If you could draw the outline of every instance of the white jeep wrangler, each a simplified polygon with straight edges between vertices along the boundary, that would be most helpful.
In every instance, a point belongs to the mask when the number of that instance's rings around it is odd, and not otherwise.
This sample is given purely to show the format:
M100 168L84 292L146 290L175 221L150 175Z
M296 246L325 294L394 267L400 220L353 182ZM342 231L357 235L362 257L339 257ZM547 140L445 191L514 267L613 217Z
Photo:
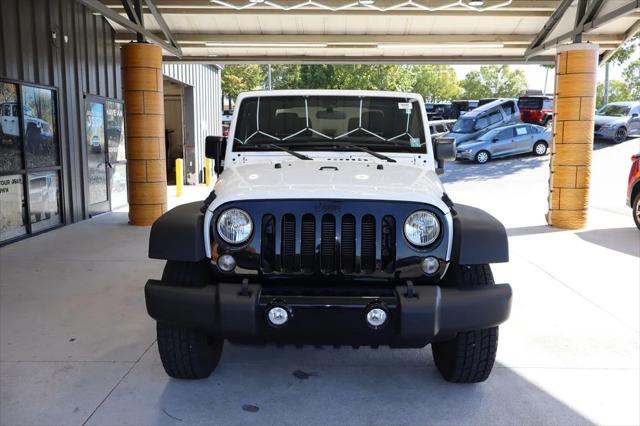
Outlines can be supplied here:
M450 138L431 142L423 99L418 94L362 91L273 91L245 93L239 97L228 138L207 137L206 155L214 159L218 181L206 202L181 205L157 219L151 230L149 257L168 260L161 280L148 280L145 290L148 313L157 321L158 347L166 373L175 378L205 378L216 368L224 342L329 345L418 348L431 344L436 366L447 381L478 382L488 378L495 359L499 325L509 317L512 291L508 284L495 285L489 263L509 261L505 228L493 217L475 208L450 202L437 175L446 160L455 157L455 144Z

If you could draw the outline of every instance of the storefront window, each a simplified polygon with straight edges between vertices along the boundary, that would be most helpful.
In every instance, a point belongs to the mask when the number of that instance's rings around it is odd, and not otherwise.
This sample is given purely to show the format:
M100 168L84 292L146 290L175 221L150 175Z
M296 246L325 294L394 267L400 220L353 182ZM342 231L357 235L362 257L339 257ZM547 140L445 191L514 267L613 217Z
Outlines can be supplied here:
M26 222L25 218L26 214L23 188L24 186L22 175L8 175L0 176L0 241L9 240L27 233Z
M53 91L46 89L28 86L22 86L23 120L23 124L25 139L25 155L28 168L33 168L55 166L59 165L58 141L56 131L56 116L54 95Z
M18 96L18 87L16 84L0 82L0 172L7 172L22 169L22 142L20 130L20 122Z
M55 226L61 223L60 208L59 180L57 171L46 171L37 173L29 174L29 201L32 229L35 232Z
M127 205L126 162L123 103L108 101L106 103L107 134L109 155L109 161L112 166L110 178L111 204L112 210Z
M105 140L104 104L100 102L88 102L86 109L86 134L88 162L88 169L90 204L93 204L107 201L107 168L105 152L106 145Z

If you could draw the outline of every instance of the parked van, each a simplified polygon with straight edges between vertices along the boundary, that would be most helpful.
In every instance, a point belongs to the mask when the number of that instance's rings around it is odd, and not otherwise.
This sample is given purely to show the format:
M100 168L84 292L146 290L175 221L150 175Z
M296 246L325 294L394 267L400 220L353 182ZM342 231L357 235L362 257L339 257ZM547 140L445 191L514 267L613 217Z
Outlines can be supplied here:
M473 139L491 129L514 123L520 122L520 112L516 101L512 99L499 99L479 107L461 116L454 125L451 132L447 135L455 138L458 144L465 141Z

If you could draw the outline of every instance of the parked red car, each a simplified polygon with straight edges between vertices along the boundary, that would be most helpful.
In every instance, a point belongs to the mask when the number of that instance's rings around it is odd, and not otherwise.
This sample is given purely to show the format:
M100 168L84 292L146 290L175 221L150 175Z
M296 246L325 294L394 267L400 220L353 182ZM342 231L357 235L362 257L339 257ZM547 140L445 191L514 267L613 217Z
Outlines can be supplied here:
M636 226L640 229L640 152L631 157L632 161L632 165L629 173L627 195L627 203L631 208L632 206L633 216Z
M523 96L518 99L518 106L520 110L521 121L533 124L541 125L546 127L552 119L553 113L553 99L545 96Z

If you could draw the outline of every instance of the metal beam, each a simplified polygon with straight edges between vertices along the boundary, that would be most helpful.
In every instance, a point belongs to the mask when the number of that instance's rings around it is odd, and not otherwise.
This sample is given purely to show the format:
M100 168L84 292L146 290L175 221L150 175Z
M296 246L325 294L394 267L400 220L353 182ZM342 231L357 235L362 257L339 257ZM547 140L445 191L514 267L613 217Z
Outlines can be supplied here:
M564 15L566 11L571 5L573 2L573 0L563 0L544 25L540 32L536 36L531 43L525 53L525 56L542 44L545 40L548 35L553 31Z
M603 53L600 58L600 65L607 63L611 57L612 57L616 50L636 35L640 30L640 19L626 31L623 39L619 45L616 49L609 50Z
M115 12L97 0L77 0L79 3L113 21L132 32L143 34L148 39L159 45L168 52L178 57L182 56L181 50L172 45L134 22Z
M170 43L177 49L180 50L180 47L168 26L162 15L159 11L155 5L153 0L144 0L147 6L167 40Z
M582 17L576 27L583 26L587 22L591 21L598 15L604 4L604 0L591 0L591 2L588 6Z
M424 64L555 64L555 56L539 56L526 60L521 56L443 56L439 57L399 56L354 57L344 56L328 57L308 56L301 55L299 56L220 56L215 57L201 56L185 56L180 59L165 57L163 61L169 63L198 63L215 65L220 64L299 64L411 64L417 65Z
M585 16L588 0L578 0L575 17L575 21L574 25L577 27L582 21ZM575 36L574 41L577 43L582 42L582 33L580 33Z
M604 25L614 20L640 9L640 0L634 0L601 16L598 16L592 20L586 22L582 25L574 29L541 44L534 49L528 49L525 53L525 57L531 57L539 54L546 50L554 47L560 43L568 39L573 39L575 35L588 32Z

